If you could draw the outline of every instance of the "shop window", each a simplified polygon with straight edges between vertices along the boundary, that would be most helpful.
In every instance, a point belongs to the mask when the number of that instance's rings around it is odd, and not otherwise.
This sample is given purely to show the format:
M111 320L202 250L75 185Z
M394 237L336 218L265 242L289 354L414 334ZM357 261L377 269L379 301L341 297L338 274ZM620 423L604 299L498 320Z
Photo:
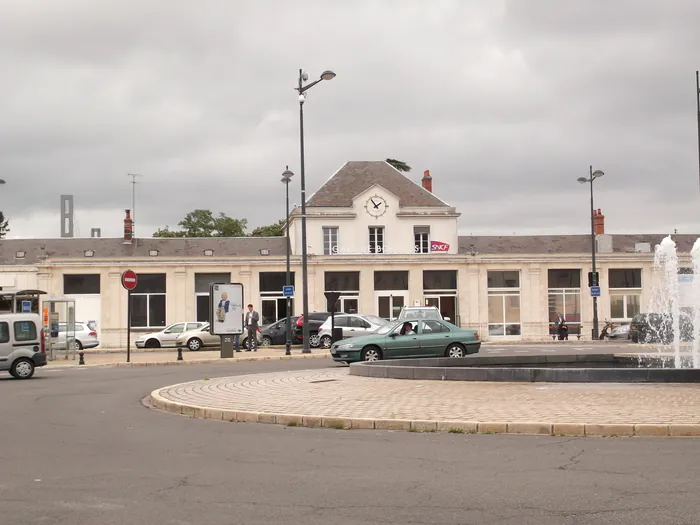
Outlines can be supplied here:
M519 271L487 271L488 300L488 328L490 336L521 336L520 289L519 291L520 277Z
M100 274L63 274L63 291L64 295L75 295L100 294Z
M641 269L609 269L608 274L610 301L610 318L619 320L630 319L640 312L641 294L642 289L641 276Z
M374 290L408 290L409 271L374 271Z
M166 274L137 274L137 286L131 294L132 310L131 326L134 328L156 328L166 326Z

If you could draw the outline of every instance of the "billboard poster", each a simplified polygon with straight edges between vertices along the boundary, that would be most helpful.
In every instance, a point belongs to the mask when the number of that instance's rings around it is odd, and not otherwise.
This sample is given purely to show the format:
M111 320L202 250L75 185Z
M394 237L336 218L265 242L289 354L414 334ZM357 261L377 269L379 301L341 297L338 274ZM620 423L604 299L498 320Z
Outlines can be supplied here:
M210 286L210 330L213 335L234 335L243 333L243 319L244 315L243 310L243 285L239 283L212 283Z

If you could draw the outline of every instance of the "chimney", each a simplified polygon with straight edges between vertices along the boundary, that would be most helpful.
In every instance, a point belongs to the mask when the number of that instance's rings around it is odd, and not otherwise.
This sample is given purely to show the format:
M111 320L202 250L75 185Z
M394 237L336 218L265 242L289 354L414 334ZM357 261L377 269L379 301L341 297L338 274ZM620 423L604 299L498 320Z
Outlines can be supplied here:
M429 170L425 170L424 173L422 180L422 187L428 191L432 193L432 178Z
M594 231L595 235L604 235L605 233L604 220L605 218L600 209L596 209L598 210L593 210L594 227Z
M131 244L133 237L133 221L131 218L131 210L125 209L126 215L124 221L124 244Z

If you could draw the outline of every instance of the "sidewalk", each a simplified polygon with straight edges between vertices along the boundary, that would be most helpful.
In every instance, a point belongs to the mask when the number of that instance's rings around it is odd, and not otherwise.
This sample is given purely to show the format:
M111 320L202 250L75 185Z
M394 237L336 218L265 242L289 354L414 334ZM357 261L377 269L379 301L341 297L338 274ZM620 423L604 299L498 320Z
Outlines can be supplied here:
M234 354L234 359L221 359L219 350L193 352L182 350L183 361L177 361L177 349L160 349L156 352L132 351L130 357L131 362L127 363L127 354L125 350L112 350L100 353L96 352L84 351L84 357L85 365L79 365L79 357L76 352L75 359L65 359L65 354L59 354L55 360L48 362L46 368L106 366L157 366L194 364L244 362L267 360L279 360L319 358L326 358L331 356L327 350L312 349L312 353L303 354L301 347L292 348L292 356L285 356L285 347L273 347L269 348L262 348L255 352L248 352L242 351Z

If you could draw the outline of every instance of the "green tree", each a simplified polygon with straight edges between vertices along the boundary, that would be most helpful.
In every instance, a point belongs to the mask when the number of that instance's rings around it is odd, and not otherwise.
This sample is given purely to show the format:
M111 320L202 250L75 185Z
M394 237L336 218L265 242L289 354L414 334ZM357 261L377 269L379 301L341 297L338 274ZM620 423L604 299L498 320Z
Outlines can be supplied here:
M412 168L406 163L395 159L387 158L386 161L389 164L399 171L404 172L410 172Z
M284 225L285 221L283 219L276 223L269 225L261 226L254 229L251 234L252 237L261 237L284 236L285 232Z
M5 218L3 212L0 212L0 239L4 238L6 235L10 230L8 227L9 223L9 220L5 220Z
M237 219L229 217L223 213L219 213L217 217L209 210L197 209L187 214L179 224L182 229L178 231L170 230L168 226L155 232L153 237L188 237L192 238L201 237L242 237L246 235L247 219Z

